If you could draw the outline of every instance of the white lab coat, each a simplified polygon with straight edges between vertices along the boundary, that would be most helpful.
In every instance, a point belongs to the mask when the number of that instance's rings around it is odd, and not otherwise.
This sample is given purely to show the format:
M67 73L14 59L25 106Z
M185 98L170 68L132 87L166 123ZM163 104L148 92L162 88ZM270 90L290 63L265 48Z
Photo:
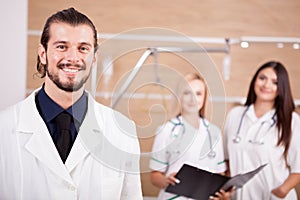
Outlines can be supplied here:
M48 200L64 200L79 199L86 200L101 199L106 200L117 199L126 199L130 200L137 199L142 199L141 185L139 171L139 156L140 152L134 123L119 113L98 103L89 95L88 111L69 155L64 165L61 160L47 128L36 107L35 100L36 91L23 101L0 112L0 137L1 141L0 150L0 199L29 200Z
M284 148L281 146L277 147L278 135L276 128L276 124L271 127L273 123L272 116L274 116L275 110L271 110L263 116L259 118L256 117L253 105L251 105L245 115L241 125L240 134L241 139L239 143L235 143L233 140L236 136L239 124L240 124L242 115L245 111L246 107L240 106L235 108L229 113L224 128L225 144L225 158L229 159L231 175L233 176L238 174L247 172L255 169L261 165L268 163L266 167L249 181L245 185L242 189L237 189L236 199L243 200L254 199L261 200L280 199L271 194L272 189L277 187L284 182L289 175L290 172L286 165L283 155ZM290 147L287 158L287 162L292 173L300 173L300 147L299 143L300 139L300 129L299 118L297 114L293 112L292 127L292 135ZM290 200L296 200L297 197L294 189L283 199ZM249 140L260 143L251 143Z
M150 168L154 171L159 171L165 173L167 177L174 172L178 172L181 167L186 164L215 173L221 173L225 171L226 167L224 161L223 143L220 129L212 123L205 121L209 127L209 131L208 133L207 128L204 124L202 118L200 119L200 125L199 129L196 129L189 124L180 116L180 121L182 122L182 126L178 126L174 128L174 122L178 124L179 120L175 118L158 128L152 150L152 158L150 161ZM188 198L182 196L174 198L178 195L166 192L162 188L157 199L162 200L175 198L176 200L187 200ZM209 140L209 132L211 135L213 151L217 154L214 158L207 156L211 150Z

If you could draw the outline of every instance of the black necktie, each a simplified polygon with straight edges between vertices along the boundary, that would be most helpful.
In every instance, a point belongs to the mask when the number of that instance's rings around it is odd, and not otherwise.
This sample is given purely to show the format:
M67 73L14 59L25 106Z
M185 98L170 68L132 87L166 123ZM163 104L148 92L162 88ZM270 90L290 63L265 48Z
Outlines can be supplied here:
M56 123L59 130L59 134L57 139L56 142L56 147L61 158L63 162L64 164L66 160L70 151L72 142L71 141L71 134L70 130L71 120L71 115L67 114L69 113L61 112L55 119Z

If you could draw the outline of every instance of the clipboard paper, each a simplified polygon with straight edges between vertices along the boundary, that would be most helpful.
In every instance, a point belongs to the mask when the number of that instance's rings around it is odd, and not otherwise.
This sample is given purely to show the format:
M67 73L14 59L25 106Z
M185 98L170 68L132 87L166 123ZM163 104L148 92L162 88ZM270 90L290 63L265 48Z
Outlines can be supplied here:
M227 177L216 173L212 173L189 165L184 164L178 172L175 177L181 181L175 185L170 185L166 188L166 192L174 193L178 195L200 200L208 200L210 196L214 195L218 190L223 189L226 191L234 187L237 189L240 188L254 176L266 166L266 164L262 165L256 169L252 171L248 172L244 174L239 174L233 177Z

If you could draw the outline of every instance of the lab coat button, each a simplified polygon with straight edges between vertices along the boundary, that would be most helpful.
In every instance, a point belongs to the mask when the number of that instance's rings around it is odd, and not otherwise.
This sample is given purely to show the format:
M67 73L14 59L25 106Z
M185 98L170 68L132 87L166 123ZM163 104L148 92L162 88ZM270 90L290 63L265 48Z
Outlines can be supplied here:
M73 185L69 185L69 189L73 191L77 190L76 189Z

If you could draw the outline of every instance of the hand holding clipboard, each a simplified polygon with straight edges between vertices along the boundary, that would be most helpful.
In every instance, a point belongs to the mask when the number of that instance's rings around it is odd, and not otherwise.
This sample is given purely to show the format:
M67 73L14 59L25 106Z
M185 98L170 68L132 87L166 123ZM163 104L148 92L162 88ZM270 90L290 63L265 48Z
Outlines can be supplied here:
M230 178L230 177L223 176L219 174L209 172L186 164L185 163L181 169L178 172L175 177L181 182L175 185L170 185L166 188L166 192L174 193L179 195L184 196L195 199L202 200L208 200L210 196L214 194L221 189L227 191L234 187L237 189L240 188L247 182L256 174L264 168L267 165L265 164L252 171L248 172L244 174L240 174Z

